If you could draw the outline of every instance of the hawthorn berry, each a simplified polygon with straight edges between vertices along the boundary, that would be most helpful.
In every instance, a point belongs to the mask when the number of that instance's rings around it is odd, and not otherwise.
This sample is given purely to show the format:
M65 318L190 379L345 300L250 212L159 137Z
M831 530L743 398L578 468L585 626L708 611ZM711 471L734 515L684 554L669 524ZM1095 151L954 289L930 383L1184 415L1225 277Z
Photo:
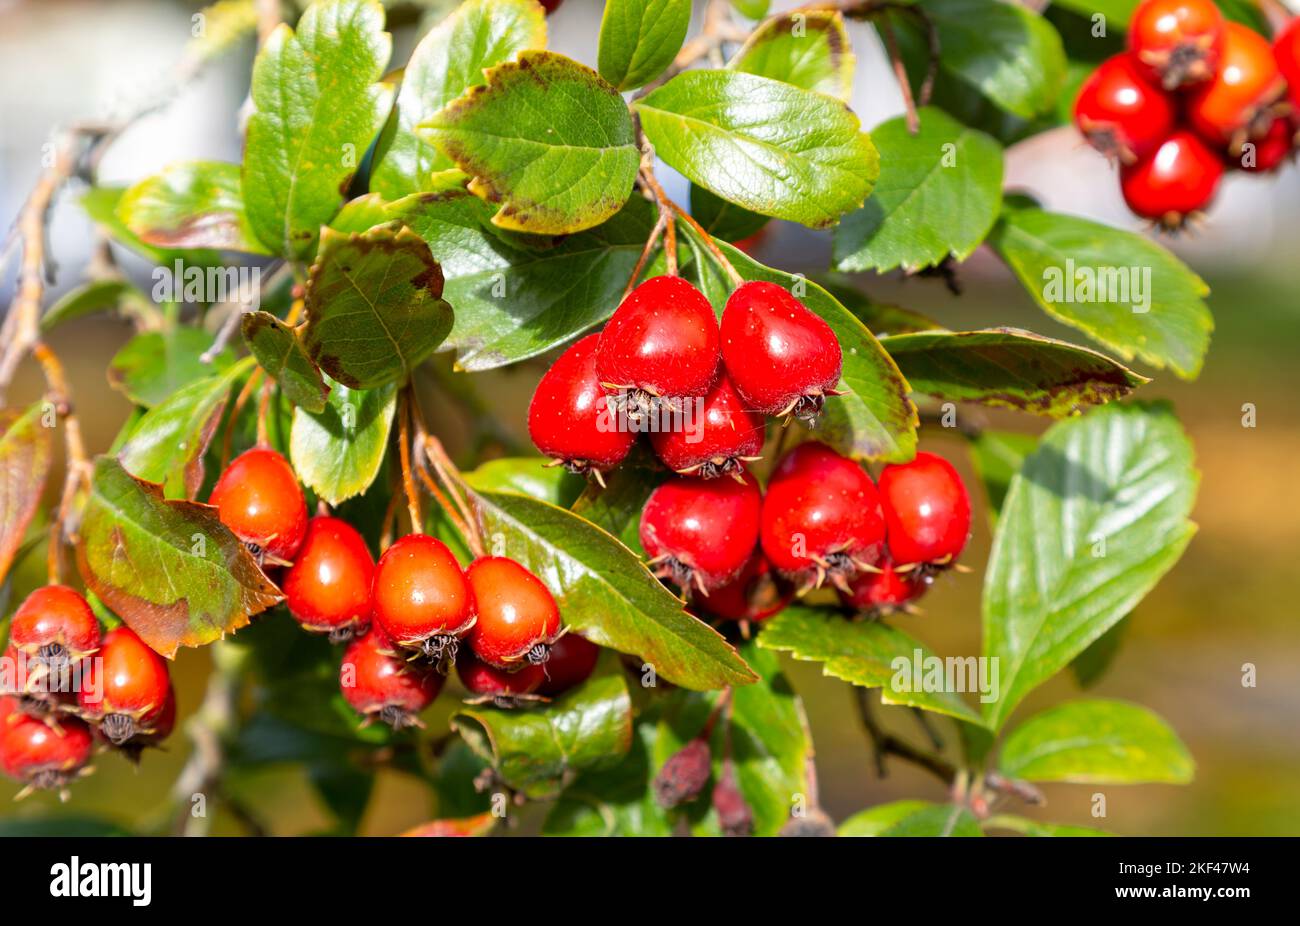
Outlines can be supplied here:
M105 633L99 652L88 663L78 697L79 712L107 740L115 746L123 746L139 736L147 738L156 734L166 720L168 702L173 696L168 668L165 660L145 643L129 627L122 625Z
M62 798L66 800L65 786L82 773L91 757L93 741L89 728L84 722L72 717L61 718L56 726L25 714L15 698L0 698L0 767L6 775L26 785L20 797L34 789L49 789L59 791Z
M429 667L409 661L378 626L372 626L367 632L352 641L346 650L340 668L340 688L346 701L369 722L377 718L397 729L424 726L417 716L435 700L443 685L443 676Z
M921 451L908 463L887 465L879 476L878 489L887 529L887 544L890 557L900 570L915 564L948 565L960 555L969 537L971 522L971 508L966 488L955 468L942 456Z
M794 588L774 571L761 549L756 549L739 575L732 581L712 591L699 605L707 613L724 619L760 622L782 611L793 598Z
M872 569L880 556L885 541L885 523L876 487L863 467L821 443L811 442L799 445L784 456L772 474L762 508L761 542L764 554L776 569L806 589L821 585L828 577L837 587L846 588L848 580L861 571Z
M455 657L459 640L469 632L475 621L473 594L464 573L449 548L441 541L425 534L410 534L393 543L382 555L375 569L372 584L372 616L399 647L420 652L445 671Z
M365 630L370 621L374 560L361 535L349 524L338 518L321 515L311 519L294 564L286 573L282 586L289 612L306 630L330 634L332 640L342 642Z
M879 572L862 573L850 582L848 592L840 591L839 595L842 602L853 609L866 612L889 613L900 610L908 610L910 604L922 596L928 588L929 577L924 570L916 569L900 572L886 559L881 565Z
M52 663L69 663L91 654L99 648L101 636L99 623L85 598L73 589L62 585L48 585L32 592L17 609L10 623L9 643L26 657Z
M739 837L752 835L754 822L753 812L740 789L735 764L731 758L725 758L722 764L720 774L712 793L712 803L718 819L719 826L724 836Z
M621 426L596 371L596 353L601 335L591 334L581 339L565 351L541 378L528 409L529 434L536 447L544 454L562 464L570 471L579 474L594 473L599 481L599 474L619 464L629 453L636 440L636 430Z
M711 751L707 736L702 735L690 741L670 757L654 778L652 785L657 803L665 809L671 809L695 799L703 790L711 774Z
M474 703L492 703L501 708L511 708L530 701L543 700L536 693L546 679L545 665L523 662L513 669L506 669L491 665L475 657L471 651L463 650L456 661L457 673L462 684L471 695Z
M1240 158L1233 161L1233 164L1250 173L1268 173L1275 170L1288 160L1294 149L1294 138L1296 131L1289 116L1277 116L1262 137L1249 144L1254 146L1248 151L1244 149Z
M703 401L696 415L681 414L672 417L672 429L651 432L651 443L657 455L669 468L683 475L692 475L706 479L728 474L739 479L744 470L744 463L758 459L765 439L765 420L762 415L749 410L727 375L723 373Z
M1165 140L1153 155L1122 168L1120 173L1121 191L1128 206L1134 213L1155 222L1168 231L1176 231L1182 228L1191 214L1206 209L1214 198L1224 167L1220 157L1190 131L1179 130Z
M559 694L582 683L592 674L599 659L600 647L577 634L571 632L563 635L551 645L550 656L545 665L546 678L537 690L539 694L550 696Z
M1187 101L1187 116L1192 126L1205 142L1213 146L1227 145L1230 153L1237 154L1245 141L1260 137L1266 133L1275 116L1274 105L1286 88L1272 49L1267 40L1249 28L1235 23L1227 23L1220 67L1212 79L1197 87Z
M1213 0L1143 0L1131 17L1128 36L1129 48L1147 72L1168 91L1210 79L1218 68L1225 35L1225 20Z
M1273 44L1274 57L1280 72L1288 85L1289 97L1293 111L1300 110L1300 16L1291 19L1286 26L1275 38Z
M1177 114L1174 103L1159 87L1151 85L1131 54L1118 54L1104 62L1084 81L1075 103L1074 116L1076 125L1092 146L1108 157L1124 163L1131 163L1152 153L1173 130Z
M740 396L751 411L778 416L792 415L804 419L814 419L821 411L826 395L834 395L842 370L842 354L838 340L829 325L782 287L769 282L752 281L739 286L726 301L721 324L723 362Z
M618 407L631 420L638 421L664 410L679 410L686 399L706 396L715 381L721 357L719 327L712 306L700 291L679 276L660 276L649 279L634 289L616 310L600 334L596 356L596 369L602 385L616 397Z
M233 460L216 483L209 500L217 508L220 519L250 550L259 561L277 565L291 564L306 533L308 517L304 496L292 467L281 454L267 448L252 448Z
M561 617L553 596L544 583L519 563L506 557L481 557L473 562L465 573L474 598L477 618L466 639L474 654L481 660L500 667L511 667L523 661L535 664L545 663L549 659L550 646L561 632Z
M672 581L689 595L693 587L705 596L734 579L749 560L758 538L762 496L755 478L743 470L738 481L731 479L706 481L682 477L672 478L655 489L644 504L639 531L640 540L656 574Z

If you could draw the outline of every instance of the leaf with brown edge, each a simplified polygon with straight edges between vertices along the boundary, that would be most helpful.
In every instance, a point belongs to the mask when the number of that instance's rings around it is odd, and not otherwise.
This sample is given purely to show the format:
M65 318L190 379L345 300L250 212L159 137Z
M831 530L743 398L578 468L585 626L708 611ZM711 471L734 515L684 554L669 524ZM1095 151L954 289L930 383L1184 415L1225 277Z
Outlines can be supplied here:
M246 216L241 188L240 165L221 162L192 161L175 163L129 188L117 203L117 214L127 228L147 244L163 248L211 248L257 254L271 253L258 239Z
M250 351L257 359L258 364L274 379L291 403L317 415L324 411L329 390L319 370L306 352L295 329L268 312L246 312L241 323L243 337Z
M284 599L244 546L221 522L214 507L190 501L165 499L160 485L133 478L113 456L98 457L77 543L78 566L85 584L152 648L171 659L179 646L203 646L247 625L251 617Z
M489 811L472 817L433 820L416 826L400 834L403 837L472 837L489 835L501 819Z
M0 582L6 576L27 529L38 507L51 463L52 428L43 425L44 403L35 403L24 412L8 409L0 409Z

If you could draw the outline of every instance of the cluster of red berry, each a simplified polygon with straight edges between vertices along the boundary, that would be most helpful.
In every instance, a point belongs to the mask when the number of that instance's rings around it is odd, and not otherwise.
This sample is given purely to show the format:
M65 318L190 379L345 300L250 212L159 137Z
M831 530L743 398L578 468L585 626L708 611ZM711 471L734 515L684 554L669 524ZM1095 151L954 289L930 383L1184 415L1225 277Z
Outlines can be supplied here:
M95 743L101 743L137 761L142 750L163 740L171 733L175 722L175 698L166 662L125 625L104 633L86 598L67 586L51 585L33 591L17 610L11 622L4 677L6 689L0 699L0 769L29 788L47 788L63 792L66 784L86 771Z
M1128 50L1105 61L1083 84L1075 105L1075 123L1095 149L1120 162L1121 191L1132 211L1170 231L1181 229L1190 215L1208 208L1226 169L1263 173L1273 171L1291 156L1300 134L1300 20L1292 21L1273 44L1246 26L1226 21L1213 0L1145 0L1136 8L1129 26Z

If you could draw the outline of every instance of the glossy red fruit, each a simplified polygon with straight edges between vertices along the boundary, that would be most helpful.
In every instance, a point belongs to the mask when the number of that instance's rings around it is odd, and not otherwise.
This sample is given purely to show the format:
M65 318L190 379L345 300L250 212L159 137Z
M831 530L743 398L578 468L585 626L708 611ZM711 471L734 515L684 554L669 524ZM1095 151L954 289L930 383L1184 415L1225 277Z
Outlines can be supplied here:
M304 496L292 467L282 455L270 449L254 448L238 456L222 474L210 497L210 504L216 506L221 520L251 551L258 560L281 565L291 563L305 535L308 518Z
M551 645L550 656L545 665L546 679L537 690L539 694L550 696L557 695L584 682L592 674L599 659L600 647L577 634L570 632L562 636Z
M509 708L528 701L539 700L535 694L547 678L545 665L526 663L521 663L517 669L509 670L490 665L478 659L469 650L463 650L457 660L457 672L462 684L470 694L473 702L492 702L500 707Z
M312 518L293 566L286 574L282 586L290 613L305 628L314 632L329 633L333 640L342 642L363 631L370 623L374 560L361 535L350 525L341 519L320 515Z
M838 587L880 558L885 538L885 524L876 488L862 466L818 442L803 443L785 455L772 475L763 504L761 537L763 552L774 567L805 588L818 586L828 578Z
M617 397L619 405L632 420L639 420L665 409L676 409L684 399L706 396L717 376L721 354L718 323L710 302L694 286L680 277L662 276L647 280L632 291L615 312L599 336L596 359L597 372L603 386Z
M878 488L887 528L888 548L892 561L900 567L916 564L947 565L960 556L970 535L971 511L968 493L956 469L943 457L922 450L911 462L886 466L879 477Z
M731 620L760 622L778 613L786 607L794 596L794 587L774 571L761 550L756 550L737 578L712 592L697 605L712 616Z
M455 657L459 639L469 632L475 620L473 595L464 573L446 544L428 535L412 534L398 540L381 556L374 573L372 585L372 615L388 636L400 647L421 652L445 671Z
M673 581L689 595L695 589L705 596L734 579L748 562L757 541L762 498L757 482L751 474L743 473L740 481L728 479L706 481L682 477L673 478L656 488L645 502L640 525L640 540L656 574Z
M1266 133L1275 116L1274 106L1286 88L1272 49L1267 40L1249 28L1235 23L1227 23L1220 67L1212 79L1197 87L1187 101L1186 112L1191 125L1205 142L1213 146L1228 145L1230 153L1235 155L1244 141L1261 137Z
M547 15L548 15L558 9L562 4L564 0L539 0Z
M765 417L749 409L736 390L729 377L724 372L703 400L686 404L681 414L670 417L671 429L651 432L651 445L665 465L679 473L707 479L725 475L739 476L744 471L744 463L760 456L765 437Z
M477 619L467 637L468 644L479 659L498 666L509 668L525 661L535 664L545 663L549 657L549 648L561 630L561 618L553 596L544 583L518 562L504 557L483 557L474 561L465 572L474 596Z
M1175 103L1160 88L1149 83L1141 68L1130 54L1119 54L1102 63L1084 82L1075 103L1074 122L1093 147L1110 158L1129 163L1153 153L1174 128L1176 117Z
M833 394L842 370L842 353L837 339L830 326L782 287L772 283L757 281L743 284L728 299L721 321L723 362L740 396L752 411L773 415L792 414L803 419L812 419L821 411L826 396Z
M1244 146L1240 157L1231 163L1248 173L1270 173L1289 160L1295 149L1296 129L1289 116L1280 116L1275 119L1264 136Z
M1224 170L1221 158L1190 131L1180 130L1168 138L1154 154L1122 169L1120 174L1121 188L1126 203L1135 214L1156 222L1169 231L1179 231L1191 214L1208 208L1214 197Z
M865 612L890 613L899 610L905 610L910 603L920 598L928 588L930 577L922 570L914 569L903 572L896 571L890 561L886 560L880 564L880 571L863 573L851 581L848 592L839 591L841 601L847 606Z
M140 736L147 737L156 733L165 717L168 700L173 696L167 662L139 638L130 628L122 625L105 634L100 651L86 663L87 668L78 695L78 704L81 715L94 725L100 734L112 744L121 746Z
M1210 79L1217 70L1224 40L1225 21L1213 0L1144 0L1134 12L1130 20L1128 37L1129 47L1149 75L1168 91Z
M1293 110L1300 111L1300 16L1290 20L1286 27L1276 36L1273 45L1275 60L1289 90L1289 97Z
M529 407L528 426L531 439L542 453L560 462L572 472L583 474L593 471L599 473L618 465L629 453L636 439L636 431L626 426L610 406L611 402L596 371L596 352L601 335L593 334L581 339L563 353L540 380Z
M10 644L28 657L53 662L68 663L93 653L99 648L101 636L99 623L85 598L73 589L62 585L48 585L32 592L23 602L13 616L9 631Z
M366 718L366 723L378 718L396 729L423 726L417 715L434 701L443 686L443 676L424 664L411 662L377 625L362 636L353 640L346 650L340 667L340 689L349 704Z
M33 788L62 791L68 783L77 777L90 759L93 741L89 728L82 721L69 717L61 718L56 727L24 713L15 697L0 698L0 767L6 775Z

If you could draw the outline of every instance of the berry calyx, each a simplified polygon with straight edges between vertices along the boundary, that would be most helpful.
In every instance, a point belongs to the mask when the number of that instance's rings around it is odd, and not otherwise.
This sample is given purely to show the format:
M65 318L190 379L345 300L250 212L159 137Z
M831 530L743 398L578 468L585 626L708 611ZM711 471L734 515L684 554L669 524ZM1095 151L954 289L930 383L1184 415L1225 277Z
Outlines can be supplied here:
M716 379L721 355L718 323L711 305L701 292L681 277L660 276L649 279L635 288L615 311L601 333L597 347L596 366L601 383L615 398L619 411L635 423L665 410L678 411L685 399L705 396Z
M253 448L238 456L222 474L211 493L209 503L217 507L220 519L250 550L259 563L289 566L297 552L306 532L308 517L304 496L292 467L281 454L267 448Z
M547 662L551 645L561 632L561 617L553 596L544 583L519 563L506 557L483 557L474 561L465 573L474 597L477 619L467 637L468 644L478 659L500 667L512 667L524 661L535 665Z
M441 541L424 534L410 534L393 543L382 555L375 569L372 584L372 615L392 641L400 647L421 653L445 672L455 658L459 640L469 632L475 621L473 595L464 573L449 548Z
M677 476L656 488L645 502L639 530L640 539L655 575L674 581L688 596L693 589L705 596L734 579L749 560L758 538L762 495L753 476L744 472L739 481L731 479L705 481Z
M346 701L364 717L367 724L378 718L398 730L409 727L423 727L417 715L434 701L442 688L443 676L429 667L408 660L379 627L374 626L362 636L352 641L345 652L340 668L340 688Z
M898 611L910 611L912 603L923 595L928 588L930 577L925 570L913 569L902 572L896 570L891 562L887 560L881 564L879 572L861 574L850 582L848 592L839 591L841 601L848 607L868 613L889 614Z
M6 775L27 785L18 796L22 797L36 789L58 790L62 799L67 800L66 785L84 772L91 755L94 740L86 724L75 718L61 718L56 727L23 712L17 700L11 697L0 698L0 767Z
M862 571L870 571L880 557L885 538L885 522L876 488L863 468L822 443L803 443L786 454L774 471L763 503L761 537L763 552L774 567L806 590L819 586L828 579L840 589L847 589L847 581Z
M681 414L672 417L670 429L651 432L651 443L657 455L667 466L680 474L708 479L724 475L742 479L745 463L758 459L765 439L765 419L761 414L750 411L729 378L724 372L702 402L687 405Z
M1144 0L1133 13L1129 26L1128 40L1130 49L1147 72L1167 90L1171 91L1184 86L1209 80L1218 69L1224 38L1225 21L1213 0Z
M463 650L456 662L458 678L472 697L468 700L472 703L491 703L498 707L509 709L531 702L546 700L536 693L546 679L546 668L540 664L522 663L513 669L506 669L491 665L477 658L469 650Z
M1210 145L1229 145L1229 153L1236 155L1245 141L1264 136L1277 114L1274 105L1285 91L1285 85L1272 49L1267 40L1249 28L1236 23L1227 23L1219 69L1212 79L1197 87L1187 102L1187 116L1193 128Z
M282 584L290 614L308 631L329 633L332 641L343 642L364 631L370 621L374 560L362 537L352 526L338 518L321 515L312 518L293 566L288 571Z
M1232 162L1242 170L1251 173L1270 173L1289 160L1294 151L1296 130L1289 116L1278 116L1273 122L1262 138L1244 145L1240 157Z
M600 647L577 634L570 632L562 636L551 645L550 656L545 665L545 679L537 690L539 694L550 696L559 694L584 682L594 671L600 655Z
M1120 174L1121 188L1125 201L1134 213L1155 222L1168 231L1174 232L1181 229L1191 215L1207 208L1213 199L1224 170L1221 158L1192 133L1181 129L1166 139L1153 155L1122 168Z
M100 625L86 599L73 589L62 585L48 585L32 592L22 603L10 622L9 643L28 658L46 663L52 668L71 663L93 653L99 648L101 639Z
M145 643L128 627L123 624L104 635L101 647L95 658L89 661L78 697L79 712L105 739L116 746L124 746L138 736L147 737L156 733L165 717L168 699L172 697L170 677L166 661Z
M810 421L820 413L826 396L835 395L842 368L842 353L837 339L830 326L779 285L756 280L739 286L730 296L723 313L721 325L723 361L738 393L751 411L778 416L792 415Z
M1103 62L1084 82L1075 103L1074 122L1092 146L1109 158L1128 164L1152 153L1174 129L1176 114L1175 105L1162 90L1148 82L1141 68L1130 54L1119 54Z
M591 334L581 339L565 351L542 377L532 398L528 413L529 434L537 449L576 474L593 473L599 482L600 473L618 465L629 453L636 440L636 430L622 426L596 371L596 353L601 335Z
M960 555L969 537L971 522L971 510L968 493L958 473L945 458L922 450L911 462L886 466L879 477L878 488L887 528L889 555L899 571L907 571L907 567L919 564L942 566L950 564Z
M782 611L794 597L794 588L776 573L760 549L755 551L739 575L732 581L713 591L697 605L711 615L729 620L760 622Z

